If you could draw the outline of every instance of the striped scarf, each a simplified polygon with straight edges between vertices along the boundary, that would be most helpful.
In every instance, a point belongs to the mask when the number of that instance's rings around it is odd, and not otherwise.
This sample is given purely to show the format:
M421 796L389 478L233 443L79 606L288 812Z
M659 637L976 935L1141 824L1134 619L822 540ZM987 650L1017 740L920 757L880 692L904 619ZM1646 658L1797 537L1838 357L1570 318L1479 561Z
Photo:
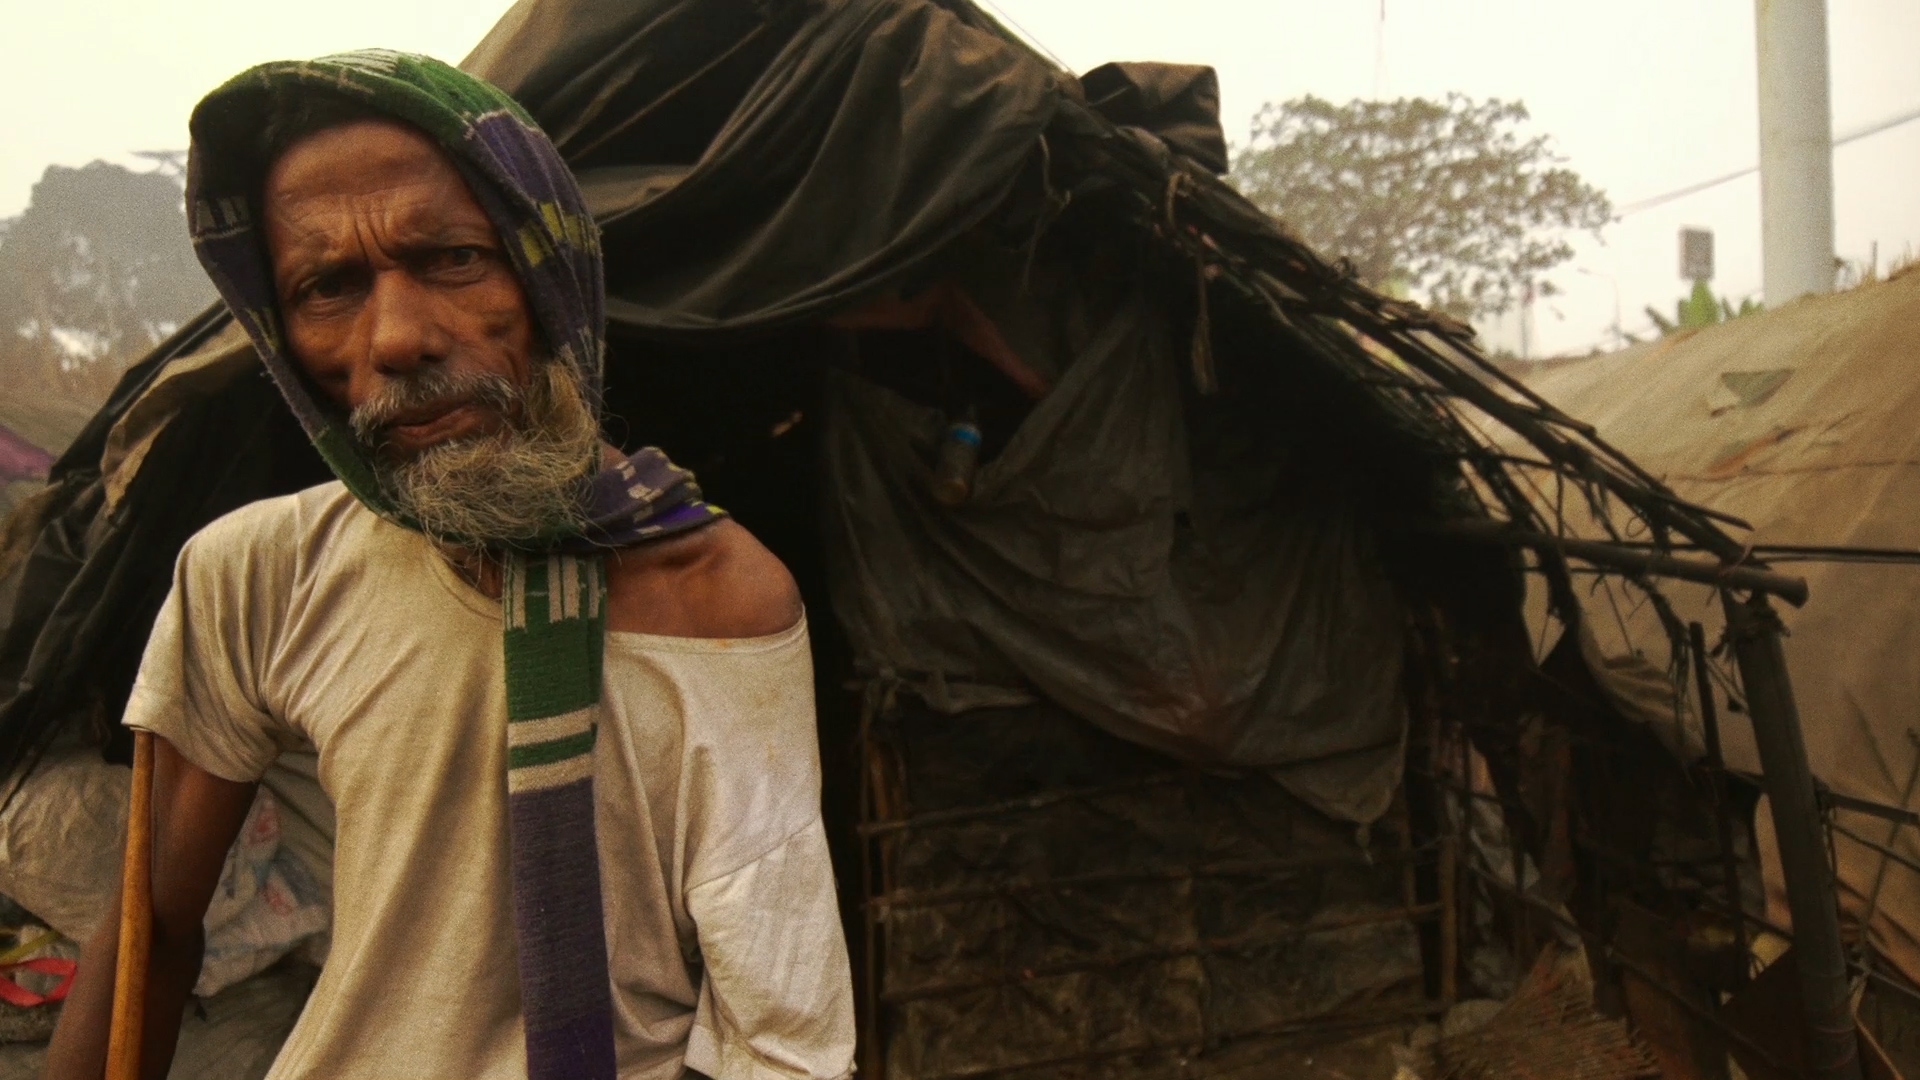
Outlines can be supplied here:
M505 718L511 887L530 1080L610 1080L615 1074L612 1006L594 818L593 751L598 722L606 599L601 551L689 531L723 515L703 500L692 476L650 447L592 477L584 495L587 527L506 552L502 605L508 714ZM555 361L573 365L589 401L598 402L604 346L604 295L598 233L570 171L531 118L499 89L426 57L366 50L312 61L269 63L243 73L208 96L194 111L187 198L196 253L322 456L361 503L390 520L413 526L383 495L365 450L336 412L322 407L286 348L254 193L263 165L253 142L271 114L303 93L345 96L427 132L449 154L499 233Z

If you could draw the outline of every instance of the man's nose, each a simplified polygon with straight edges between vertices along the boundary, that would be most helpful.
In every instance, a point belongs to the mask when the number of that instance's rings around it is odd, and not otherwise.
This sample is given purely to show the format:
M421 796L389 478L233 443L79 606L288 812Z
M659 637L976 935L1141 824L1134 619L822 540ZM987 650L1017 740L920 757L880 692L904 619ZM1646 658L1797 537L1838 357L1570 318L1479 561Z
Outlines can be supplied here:
M387 378L404 378L427 366L445 360L449 342L435 315L431 295L405 271L388 271L375 275L363 314L368 321L367 344L370 373Z

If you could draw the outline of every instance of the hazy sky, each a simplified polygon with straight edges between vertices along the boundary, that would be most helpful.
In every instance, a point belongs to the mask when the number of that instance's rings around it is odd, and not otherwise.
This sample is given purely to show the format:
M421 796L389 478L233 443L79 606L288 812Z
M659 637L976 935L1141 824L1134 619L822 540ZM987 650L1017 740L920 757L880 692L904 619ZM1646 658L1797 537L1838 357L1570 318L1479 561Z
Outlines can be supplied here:
M1158 59L1212 64L1221 72L1227 137L1241 143L1261 102L1312 93L1338 101L1358 96L1466 94L1523 99L1572 166L1621 205L1752 164L1757 158L1752 0L1384 0L1352 0L992 0L999 10L1077 71L1114 59ZM6 120L0 147L0 217L18 213L46 164L125 159L125 151L184 147L186 113L205 91L252 62L372 45L423 51L457 62L508 5L498 0L338 0L295 6L245 0L0 0L0 99ZM1536 351L1579 350L1608 339L1617 293L1626 330L1646 328L1645 304L1669 311L1686 286L1678 278L1675 231L1683 224L1714 229L1718 251L1717 290L1736 298L1758 294L1758 181L1752 177L1616 222L1555 277L1567 293L1536 310ZM1911 57L1920 35L1920 4L1912 0L1830 0L1832 100L1836 133L1920 108L1920 67ZM1882 266L1904 253L1920 254L1920 121L1839 149L1835 158L1838 254L1864 262L1876 241Z

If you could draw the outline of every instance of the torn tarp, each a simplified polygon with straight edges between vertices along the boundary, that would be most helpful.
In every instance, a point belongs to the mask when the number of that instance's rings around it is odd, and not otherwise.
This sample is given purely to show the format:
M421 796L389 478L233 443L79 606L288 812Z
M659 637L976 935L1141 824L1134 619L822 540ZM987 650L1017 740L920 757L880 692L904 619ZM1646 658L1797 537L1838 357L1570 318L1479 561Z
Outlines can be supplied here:
M1307 481L1269 413L1244 396L1199 399L1182 391L1187 336L1171 325L1167 308L1125 275L1053 274L1042 259L1039 290L990 290L991 273L963 273L1011 347L1055 382L977 473L971 499L950 509L931 492L932 467L949 415L868 379L887 379L886 361L871 359L830 377L823 481L836 610L869 674L899 678L942 713L1046 698L1116 734L1189 761L1271 769L1294 794L1338 818L1368 822L1383 813L1398 782L1405 717L1400 686L1404 614L1352 498L1342 499Z

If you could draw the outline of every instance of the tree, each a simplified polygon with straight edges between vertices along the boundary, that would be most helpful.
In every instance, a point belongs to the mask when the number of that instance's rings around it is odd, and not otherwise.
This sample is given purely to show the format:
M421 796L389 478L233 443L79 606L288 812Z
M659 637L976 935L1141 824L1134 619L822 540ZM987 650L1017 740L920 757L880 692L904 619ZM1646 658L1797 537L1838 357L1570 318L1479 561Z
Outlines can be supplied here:
M174 177L159 172L141 173L98 161L79 169L51 165L34 188L28 209L0 229L0 359L16 378L88 393L103 392L126 366L213 299L213 289L191 253L180 185Z
M1321 253L1346 260L1362 282L1378 290L1421 295L1430 305L1462 319L1503 312L1527 295L1546 296L1559 291L1543 275L1572 256L1567 230L1599 231L1613 216L1607 197L1560 164L1545 136L1522 137L1518 129L1530 118L1523 103L1449 95L1441 102L1418 98L1379 101L1357 100L1338 106L1313 95L1263 107L1255 121L1252 141L1233 161L1232 176L1242 192Z

